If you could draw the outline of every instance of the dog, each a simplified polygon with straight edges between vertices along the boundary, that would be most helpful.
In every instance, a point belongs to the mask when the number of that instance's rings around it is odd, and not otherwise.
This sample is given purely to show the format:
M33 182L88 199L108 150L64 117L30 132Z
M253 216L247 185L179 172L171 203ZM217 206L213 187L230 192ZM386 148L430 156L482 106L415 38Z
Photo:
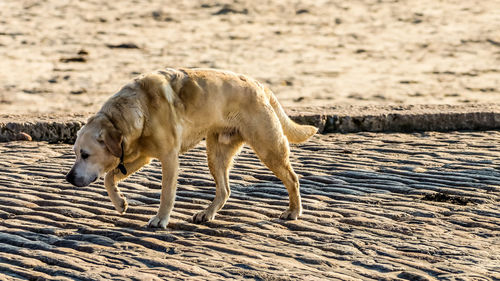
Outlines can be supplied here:
M78 132L73 149L76 155L75 163L66 176L68 182L78 187L86 186L104 175L104 184L111 201L118 212L123 214L129 205L116 184L156 158L162 163L162 184L160 204L157 214L149 220L148 227L166 228L174 204L179 162L178 157L205 139L209 169L216 183L215 197L207 208L193 216L193 223L211 221L230 196L229 173L233 158L245 142L251 147L262 162L284 183L289 195L289 207L279 218L294 220L301 215L302 209L298 178L289 161L289 143L302 143L318 132L316 127L294 123L287 115L271 90L249 76L226 71L211 69L174 69L168 68L139 76L118 91L102 107Z

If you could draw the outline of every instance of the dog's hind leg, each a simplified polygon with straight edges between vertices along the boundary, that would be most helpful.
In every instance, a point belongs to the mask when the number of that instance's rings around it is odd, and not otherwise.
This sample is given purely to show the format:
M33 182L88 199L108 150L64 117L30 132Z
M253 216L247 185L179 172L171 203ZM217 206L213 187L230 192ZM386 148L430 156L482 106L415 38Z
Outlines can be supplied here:
M289 158L290 151L288 141L279 122L278 118L269 106L265 106L257 111L252 113L248 121L249 125L244 127L241 131L244 141L250 145L264 164L281 180L287 189L289 196L289 207L285 212L281 214L280 218L294 220L298 218L302 212L301 198L299 190L299 180L290 163ZM251 122L259 122L254 124Z
M124 163L127 171L126 175L122 174L118 168L116 168L107 173L105 177L104 182L108 195L115 208L118 212L122 214L127 210L128 204L125 197L118 188L117 183L132 174L139 169L150 162L150 158L146 157L142 157L130 163Z
M228 199L230 194L229 176L228 175L234 155L239 151L243 143L242 139L238 132L233 132L231 133L209 133L206 140L207 146L207 154L209 169L216 183L216 194L212 203L204 210L194 215L193 222L198 223L212 220L217 212L222 208Z

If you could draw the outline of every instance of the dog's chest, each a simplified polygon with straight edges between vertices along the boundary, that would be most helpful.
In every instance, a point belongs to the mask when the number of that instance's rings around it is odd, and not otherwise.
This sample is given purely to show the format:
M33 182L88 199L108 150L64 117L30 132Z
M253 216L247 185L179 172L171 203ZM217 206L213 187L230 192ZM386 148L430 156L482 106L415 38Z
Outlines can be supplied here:
M189 150L195 146L206 136L207 132L206 130L199 130L195 131L192 131L183 133L182 141L181 146L181 153L183 153Z

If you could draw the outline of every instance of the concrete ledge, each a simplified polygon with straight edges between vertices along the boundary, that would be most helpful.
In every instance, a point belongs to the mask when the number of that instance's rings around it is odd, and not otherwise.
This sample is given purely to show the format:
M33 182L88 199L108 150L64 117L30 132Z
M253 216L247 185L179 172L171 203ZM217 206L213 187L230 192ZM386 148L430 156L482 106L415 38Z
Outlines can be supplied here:
M287 109L287 112L292 119L301 124L309 124L318 127L321 133L349 133L366 131L371 132L405 132L428 131L479 130L500 129L500 104L472 104L470 105L416 105L394 106L372 106L300 107ZM55 142L74 143L77 131L84 125L87 118L91 113L84 114L50 115L0 115L0 141L29 140Z
M73 114L61 115L0 115L0 142L23 140L46 141L53 143L59 142L66 143L74 143L77 131L82 127L90 114Z
M470 105L416 105L394 106L344 106L323 108L319 107L310 107L287 109L288 114L298 123L318 126L321 133L350 133L367 131L372 132L401 132L434 131L475 130L500 129L500 104L472 104Z

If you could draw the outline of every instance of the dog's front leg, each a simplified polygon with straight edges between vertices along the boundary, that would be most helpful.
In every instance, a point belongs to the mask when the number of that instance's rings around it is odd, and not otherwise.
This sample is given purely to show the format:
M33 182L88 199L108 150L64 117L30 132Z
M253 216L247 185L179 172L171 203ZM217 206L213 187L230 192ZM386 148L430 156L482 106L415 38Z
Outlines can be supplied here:
M160 206L158 211L156 215L149 220L148 225L150 227L157 227L165 229L168 223L169 217L174 205L177 184L178 164L178 151L169 153L160 159L162 166L162 187L160 201Z
M121 192L118 187L115 178L116 177L118 173L120 173L118 169L114 169L106 174L104 181L104 184L107 191L108 195L116 210L121 214L125 213L127 209L128 205L127 201L125 197Z
M125 197L118 188L117 183L118 182L124 179L138 170L142 167L150 162L150 158L142 157L130 163L125 163L125 167L128 172L126 175L122 174L118 168L114 169L108 172L105 177L104 182L108 195L116 210L122 215L127 210L128 204Z

